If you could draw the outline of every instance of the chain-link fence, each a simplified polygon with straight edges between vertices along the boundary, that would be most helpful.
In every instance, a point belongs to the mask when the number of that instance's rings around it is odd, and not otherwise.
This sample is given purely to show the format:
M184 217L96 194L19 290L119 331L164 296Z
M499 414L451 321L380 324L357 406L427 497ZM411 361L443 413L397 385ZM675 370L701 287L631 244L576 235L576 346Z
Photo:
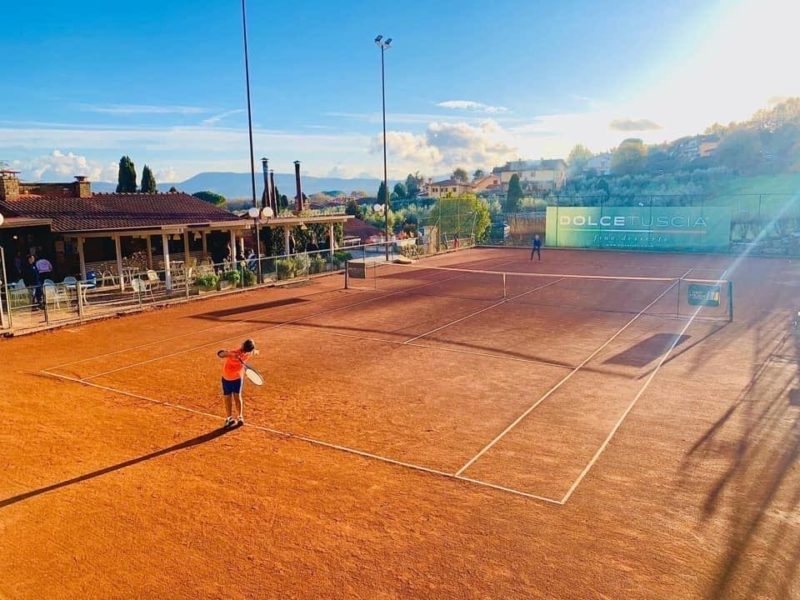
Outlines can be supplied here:
M209 259L171 260L169 268L150 269L129 264L119 274L113 264L102 271L87 271L86 278L66 277L60 282L43 277L36 281L8 281L4 266L0 272L0 331L15 332L41 328L141 310L149 306L179 302L203 296L211 296L259 286L273 286L306 281L321 275L342 272L348 260L378 261L394 260L401 256L417 258L474 246L474 240L470 235L446 242L447 234L433 235L341 247L332 253L328 250L289 254L214 263ZM0 255L0 265L6 264Z

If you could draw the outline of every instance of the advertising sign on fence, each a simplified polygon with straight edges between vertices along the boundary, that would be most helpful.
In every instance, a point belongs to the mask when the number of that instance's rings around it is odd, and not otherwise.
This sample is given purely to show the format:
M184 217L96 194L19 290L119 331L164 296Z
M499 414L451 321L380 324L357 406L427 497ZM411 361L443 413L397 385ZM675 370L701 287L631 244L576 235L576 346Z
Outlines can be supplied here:
M554 207L547 207L546 242L548 246L588 248L617 248L663 250L725 250L729 249L731 216L729 208L721 207Z

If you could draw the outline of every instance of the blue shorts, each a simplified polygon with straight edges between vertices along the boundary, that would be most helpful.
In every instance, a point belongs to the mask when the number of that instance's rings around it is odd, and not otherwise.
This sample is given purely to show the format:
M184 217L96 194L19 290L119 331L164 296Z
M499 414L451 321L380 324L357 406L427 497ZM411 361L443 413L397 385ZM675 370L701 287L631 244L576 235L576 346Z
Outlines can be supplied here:
M222 385L223 395L237 394L241 392L242 382L241 378L234 380L228 380L222 377Z

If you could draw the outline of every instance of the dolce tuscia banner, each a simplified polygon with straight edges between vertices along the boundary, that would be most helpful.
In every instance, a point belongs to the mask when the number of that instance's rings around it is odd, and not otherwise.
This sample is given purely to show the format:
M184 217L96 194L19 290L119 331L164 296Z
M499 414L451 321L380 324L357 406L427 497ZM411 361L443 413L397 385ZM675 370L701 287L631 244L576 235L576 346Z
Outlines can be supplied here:
M665 250L725 250L729 249L731 214L729 208L721 207L547 207L546 242L548 246L582 248L598 248L602 247Z

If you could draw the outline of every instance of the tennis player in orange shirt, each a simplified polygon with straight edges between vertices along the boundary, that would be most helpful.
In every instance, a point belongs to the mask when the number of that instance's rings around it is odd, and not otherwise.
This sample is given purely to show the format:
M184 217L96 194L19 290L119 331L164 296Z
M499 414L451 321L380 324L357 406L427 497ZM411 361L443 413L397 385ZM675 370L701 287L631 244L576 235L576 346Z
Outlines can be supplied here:
M224 426L227 428L244 424L242 389L245 369L244 365L250 357L259 354L252 339L246 339L239 349L227 350L219 350L217 356L225 359L221 380L226 412L226 420ZM234 402L238 410L238 418L234 420L232 411Z

